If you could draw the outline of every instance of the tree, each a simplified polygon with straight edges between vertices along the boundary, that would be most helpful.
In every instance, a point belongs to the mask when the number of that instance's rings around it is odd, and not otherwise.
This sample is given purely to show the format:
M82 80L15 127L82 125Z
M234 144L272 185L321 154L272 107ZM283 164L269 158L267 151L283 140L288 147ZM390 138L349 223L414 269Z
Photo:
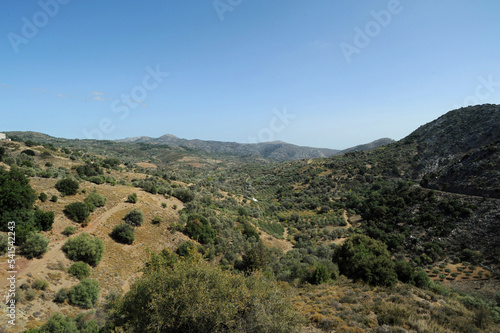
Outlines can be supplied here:
M39 233L33 232L28 235L26 240L20 247L20 252L24 255L29 259L41 257L48 249L49 240Z
M52 227L54 220L55 216L54 212L50 211L49 212L45 212L37 208L34 213L34 216L35 226L37 230L48 231L52 229Z
M360 279L372 285L379 285L390 286L397 282L397 276L394 269L394 265L387 247L383 242L376 240L364 235L355 235L349 239L341 246L336 249L334 259L338 264L340 272L350 278L355 279Z
M9 172L0 169L0 212L14 211L21 209L31 209L36 199L36 194L29 184L29 180L16 168L12 168Z
M91 272L90 266L87 263L83 262L76 262L72 264L68 270L68 273L74 276L80 280L81 280L90 276Z
M55 185L55 187L58 191L64 195L74 195L78 192L79 186L79 184L77 180L69 178L65 178L58 181Z
M69 298L72 304L85 308L92 308L97 302L100 290L100 285L97 281L90 279L84 279L78 284L72 287L69 292Z
M66 254L69 259L75 261L82 261L87 263L92 266L96 266L102 259L104 251L104 244L101 239L96 237L92 237L86 233L82 233L77 236L69 238L66 242L62 249Z
M111 237L116 241L120 243L128 244L128 245L132 244L135 239L134 230L134 226L133 228L130 224L124 223L122 224L117 226L113 228L113 230L111 233Z
M87 204L80 202L75 202L65 206L64 211L64 212L67 216L69 218L76 222L83 222L90 214L90 210Z
M95 190L88 195L84 201L87 205L88 206L90 211L94 211L97 208L105 206L106 202L107 202L107 198L102 195L98 194Z
M198 215L190 215L187 223L185 228L185 232L193 239L203 244L210 244L215 242L216 236L216 232L209 223L206 218Z
M141 210L134 209L128 213L125 217L124 219L126 223L130 224L132 226L141 226L144 220L144 216Z
M194 198L194 193L188 189L181 189L179 188L174 190L172 195L184 203L186 203L192 201Z
M191 258L187 260L182 260L172 267L157 266L134 283L130 291L125 296L118 311L123 321L118 324L131 328L131 332L157 331L166 332L277 332L295 332L299 330L299 318L285 293L272 281L260 274L254 274L247 276L226 271L215 265Z

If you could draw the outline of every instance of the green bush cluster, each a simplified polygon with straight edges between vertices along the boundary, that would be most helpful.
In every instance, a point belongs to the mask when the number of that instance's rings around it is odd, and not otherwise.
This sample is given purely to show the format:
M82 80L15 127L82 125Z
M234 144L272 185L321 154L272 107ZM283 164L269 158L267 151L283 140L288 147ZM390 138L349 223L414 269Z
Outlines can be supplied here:
M210 225L207 219L201 216L197 215L191 215L188 217L188 221L185 227L185 232L193 239L203 244L210 244L215 242L216 237L217 233L215 229Z
M70 289L68 294L70 302L74 305L79 306L83 308L91 308L96 305L99 295L100 289L100 285L97 281L90 279L83 279L81 282L74 286Z
M90 211L93 212L96 208L103 207L105 206L107 202L107 198L104 196L100 194L95 191L93 191L85 198L84 202L88 205Z
M125 223L123 223L113 228L113 229L110 236L116 241L120 243L131 245L135 239L134 231L134 227L129 224Z
M133 209L124 217L124 221L130 225L135 227L137 226L141 226L144 220L144 215L142 211L136 209Z
M76 222L84 222L90 215L90 211L89 207L86 203L80 202L74 202L65 206L64 211L64 212L67 216L69 218Z
M69 267L68 272L71 275L81 280L88 277L91 273L91 269L89 265L87 263L83 262L75 262Z
M64 245L62 249L66 254L69 259L75 261L82 261L92 266L96 266L101 260L103 256L104 252L104 244L100 238L93 237L86 233L82 233L74 237L69 238Z
M55 187L61 194L66 195L74 195L78 192L79 186L79 184L77 180L69 178L65 178L58 181L55 185Z

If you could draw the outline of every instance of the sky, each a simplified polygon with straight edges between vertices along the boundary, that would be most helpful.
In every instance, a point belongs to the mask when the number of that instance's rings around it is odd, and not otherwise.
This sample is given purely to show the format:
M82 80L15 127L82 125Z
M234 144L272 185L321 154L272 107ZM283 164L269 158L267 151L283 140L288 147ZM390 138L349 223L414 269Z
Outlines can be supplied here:
M471 1L459 0L406 0L364 1L332 0L133 0L1 0L0 8L0 131L38 131L55 137L109 140L141 136L158 137L165 134L173 134L182 138L250 143L278 140L305 146L342 149L386 137L399 140L419 127L458 107L487 103L500 104L500 2L496 0Z

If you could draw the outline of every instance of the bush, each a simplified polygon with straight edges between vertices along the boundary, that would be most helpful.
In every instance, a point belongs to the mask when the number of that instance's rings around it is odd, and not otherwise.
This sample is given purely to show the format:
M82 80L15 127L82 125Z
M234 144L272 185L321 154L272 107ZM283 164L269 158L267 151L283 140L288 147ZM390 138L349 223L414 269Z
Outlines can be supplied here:
M217 266L202 261L190 260L182 260L172 268L158 267L135 282L121 304L118 311L124 321L124 326L129 326L135 332L157 331L166 332L237 332L241 331L252 332L296 332L299 328L299 318L285 292L272 281L259 274L254 274L247 276L226 271Z
M88 233L83 233L79 235L68 239L63 247L63 251L67 254L67 256L70 260L77 261L82 261L87 263L92 266L96 266L102 259L104 251L104 245L101 239L95 237L91 237Z
M69 236L75 233L77 229L76 227L72 226L69 226L65 227L65 228L62 233L64 235Z
M184 203L186 203L192 201L194 198L194 193L191 191L187 189L180 189L178 188L173 191L172 195Z
M155 216L152 221L152 224L160 224L162 222L162 218L159 216Z
M111 233L111 237L116 241L120 243L131 245L135 239L134 232L134 228L129 224L125 223L115 227Z
M56 202L58 201L58 197L55 195L53 195L50 200L50 201L55 203Z
M59 303L64 303L68 297L68 290L65 288L61 288L56 294L54 298L54 302Z
M39 197L38 197L41 202L46 202L46 201L48 197L46 193L42 192L43 193L40 193Z
M372 285L378 285L391 286L397 282L397 275L394 269L394 265L387 247L383 242L376 240L364 235L355 235L349 239L341 246L336 248L334 261L335 259L338 264L340 272L348 277L356 280L360 279Z
M45 212L37 208L34 213L35 228L38 230L48 231L52 229L52 227L54 220L55 216L54 212L50 211L49 212Z
M67 216L69 218L76 222L81 222L85 221L86 218L90 216L90 210L88 205L84 203L80 202L75 202L65 206L64 212Z
M203 244L210 244L215 242L216 236L216 232L205 218L197 215L191 215L188 219L188 221L185 228L185 232L193 239Z
M72 264L68 270L68 273L73 276L81 280L90 276L91 272L90 266L84 262L77 262Z
M29 259L41 257L48 249L49 240L39 233L31 232L28 236L26 240L20 247L20 252Z
M125 222L133 226L141 226L144 220L144 216L141 210L134 209L128 213L124 218Z
M92 211L92 212L97 208L105 206L106 202L107 202L107 198L102 195L98 194L95 190L88 195L84 201L88 206L90 211Z
M32 288L38 290L44 290L48 287L49 283L45 280L41 279L36 279L32 284Z
M84 279L78 284L71 288L69 292L69 298L72 304L85 308L92 308L96 303L98 299L100 288L99 282L91 279Z
M138 197L136 193L133 193L128 196L128 200L126 200L130 203L135 203L133 204L137 203L138 199Z
M65 178L65 179L60 180L55 184L55 188L61 193L64 195L74 195L78 192L79 186L79 182L74 179L69 178Z

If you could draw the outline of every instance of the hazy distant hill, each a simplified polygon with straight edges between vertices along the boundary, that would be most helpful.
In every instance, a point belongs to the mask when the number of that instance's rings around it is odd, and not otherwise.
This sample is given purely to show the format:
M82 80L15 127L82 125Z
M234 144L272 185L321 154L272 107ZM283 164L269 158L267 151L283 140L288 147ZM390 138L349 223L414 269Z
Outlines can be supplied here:
M419 128L402 141L409 142L416 142L418 146L418 171L425 179L429 186L440 189L467 194L488 195L500 198L500 151L500 105L487 104L457 109L449 112L435 120Z
M251 144L247 144L232 142L210 141L198 140L199 139L190 140L179 138L172 134L168 134L157 138L153 138L144 136L119 140L116 142L124 142L158 144L164 144L172 146L182 147L201 150L210 153L221 153L235 155L253 155L268 159L284 161L325 157L329 157L346 152L366 150L374 149L394 141L386 138L377 140L373 142L344 150L299 146L279 141Z

